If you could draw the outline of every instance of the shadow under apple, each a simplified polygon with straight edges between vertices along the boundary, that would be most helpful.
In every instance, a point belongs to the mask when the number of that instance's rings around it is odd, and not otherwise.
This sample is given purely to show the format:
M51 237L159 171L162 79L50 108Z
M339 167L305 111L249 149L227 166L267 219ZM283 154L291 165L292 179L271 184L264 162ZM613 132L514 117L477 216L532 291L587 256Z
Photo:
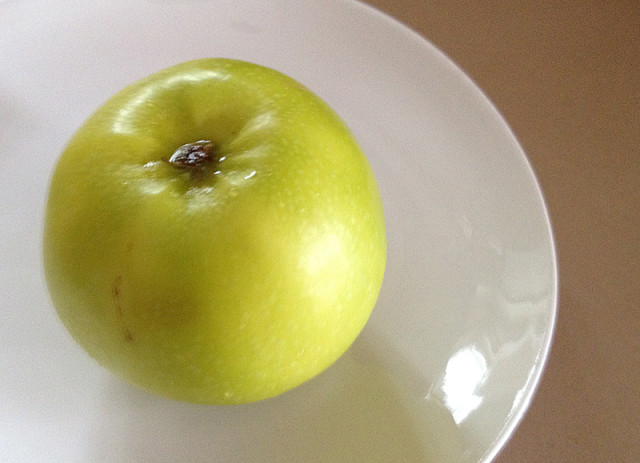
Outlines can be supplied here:
M163 399L139 390L112 377L107 381L102 409L96 410L87 462L121 461L152 462L187 462L262 463L284 462L315 463L403 462L408 463L439 462L459 462L464 460L460 434L448 410L436 401L424 398L429 385L411 367L396 356L375 333L365 329L355 344L339 361L321 375L293 390L278 397L258 403L233 406L207 406L187 404Z

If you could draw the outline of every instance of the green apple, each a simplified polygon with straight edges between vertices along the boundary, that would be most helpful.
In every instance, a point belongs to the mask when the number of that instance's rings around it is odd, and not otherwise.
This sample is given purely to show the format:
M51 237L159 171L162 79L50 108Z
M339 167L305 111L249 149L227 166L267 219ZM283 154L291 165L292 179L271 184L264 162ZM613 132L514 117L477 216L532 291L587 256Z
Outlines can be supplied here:
M226 404L251 402L275 396L300 384L326 369L351 345L368 320L381 288L386 256L384 221L379 192L370 166L343 120L323 101L298 82L274 70L251 63L226 59L201 59L170 67L127 87L104 104L78 130L62 153L51 179L44 229L44 271L56 311L71 335L101 365L142 388L173 399L197 403Z

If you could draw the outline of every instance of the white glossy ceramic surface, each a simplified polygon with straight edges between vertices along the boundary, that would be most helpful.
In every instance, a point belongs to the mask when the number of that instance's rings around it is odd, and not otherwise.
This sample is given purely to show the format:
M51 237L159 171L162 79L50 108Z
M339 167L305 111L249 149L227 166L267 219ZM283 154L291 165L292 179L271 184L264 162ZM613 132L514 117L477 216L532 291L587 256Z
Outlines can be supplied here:
M56 0L4 0L0 6L0 459L9 463L44 461L74 463L129 461L175 462L359 462L488 461L498 452L524 414L543 369L554 326L557 286L553 241L543 199L527 159L501 116L467 77L428 42L381 13L351 0L143 0ZM80 123L110 95L139 78L180 61L207 56L237 57L269 66L297 78L325 99L347 121L369 158L381 187L388 229L388 266L380 300L363 334L339 362L314 380L280 397L257 404L231 407L195 406L161 399L129 386L94 364L67 335L48 299L41 268L42 218L49 176L59 152Z

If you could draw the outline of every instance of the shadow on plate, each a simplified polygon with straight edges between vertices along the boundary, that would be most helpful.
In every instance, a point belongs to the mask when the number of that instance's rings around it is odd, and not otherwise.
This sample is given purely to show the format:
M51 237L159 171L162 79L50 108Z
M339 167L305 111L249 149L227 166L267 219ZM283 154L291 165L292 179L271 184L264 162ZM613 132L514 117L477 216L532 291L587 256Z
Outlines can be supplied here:
M396 462L411 463L463 461L461 437L449 411L433 399L425 398L429 384L408 364L395 356L393 350L378 336L366 330L349 351L327 371L303 385L276 398L253 404L225 407L186 404L163 399L138 390L112 377L107 381L102 409L96 410L86 461L189 462L259 463L276 462L322 463Z

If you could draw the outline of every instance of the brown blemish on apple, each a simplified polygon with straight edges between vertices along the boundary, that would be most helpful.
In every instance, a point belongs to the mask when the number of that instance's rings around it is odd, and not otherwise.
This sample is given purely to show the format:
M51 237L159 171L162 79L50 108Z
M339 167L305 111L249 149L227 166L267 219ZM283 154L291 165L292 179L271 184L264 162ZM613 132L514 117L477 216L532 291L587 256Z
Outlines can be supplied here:
M124 323L124 319L120 297L121 291L122 276L118 276L115 280L112 285L112 293L116 311L117 316L122 328L124 335L124 337L127 342L133 342L133 337L131 333Z

